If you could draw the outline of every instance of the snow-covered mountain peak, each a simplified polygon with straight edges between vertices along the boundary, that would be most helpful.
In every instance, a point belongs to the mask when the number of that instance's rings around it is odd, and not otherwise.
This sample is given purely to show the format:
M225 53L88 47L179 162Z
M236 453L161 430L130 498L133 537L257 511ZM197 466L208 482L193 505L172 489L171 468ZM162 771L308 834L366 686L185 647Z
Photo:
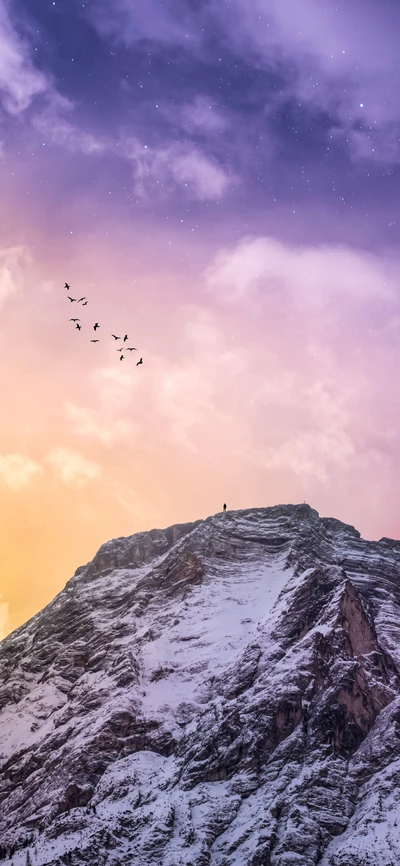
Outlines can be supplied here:
M305 503L221 513L202 520L116 539L103 544L90 563L80 567L54 601L0 644L0 863L16 866L73 863L142 866L293 866L363 866L372 862L387 866L400 860L400 841L395 831L400 814L397 780L400 769L400 578L400 543L387 539L365 542L355 528L332 518L322 518Z

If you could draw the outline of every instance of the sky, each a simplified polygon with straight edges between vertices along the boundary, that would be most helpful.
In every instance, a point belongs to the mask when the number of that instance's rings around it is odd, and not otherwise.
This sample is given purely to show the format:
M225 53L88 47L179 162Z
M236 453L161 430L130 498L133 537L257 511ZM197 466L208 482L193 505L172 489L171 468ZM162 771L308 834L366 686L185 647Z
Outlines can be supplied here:
M353 524L365 538L399 537L400 281L400 108L399 3L391 0L107 0L0 0L0 636L17 627L51 600L79 566L90 560L102 543L114 537L205 517L228 506L228 510L306 501L320 513ZM129 336L122 362L112 334ZM76 329L70 317L80 317L82 330Z

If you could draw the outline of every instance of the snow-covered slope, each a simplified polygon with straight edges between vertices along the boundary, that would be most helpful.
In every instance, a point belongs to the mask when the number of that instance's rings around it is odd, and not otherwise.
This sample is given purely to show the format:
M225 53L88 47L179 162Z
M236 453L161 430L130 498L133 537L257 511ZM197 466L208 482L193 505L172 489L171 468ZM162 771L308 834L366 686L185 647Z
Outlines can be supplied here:
M0 864L73 864L100 866L309 866L395 866L400 860L400 541L363 541L356 529L333 519L322 519L307 504L222 513L202 521L116 539L102 546L90 564L80 568L51 604L0 644Z

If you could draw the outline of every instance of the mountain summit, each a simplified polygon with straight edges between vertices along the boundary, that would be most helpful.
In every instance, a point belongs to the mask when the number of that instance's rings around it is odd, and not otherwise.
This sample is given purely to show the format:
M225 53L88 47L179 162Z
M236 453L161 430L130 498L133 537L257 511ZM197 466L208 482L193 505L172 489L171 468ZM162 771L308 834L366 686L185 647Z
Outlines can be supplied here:
M400 542L384 538L377 542L363 540L355 529L302 504L223 512L207 519L112 540L103 545L89 564L79 568L54 601L0 644L0 864L123 866L378 866L394 866L400 862Z

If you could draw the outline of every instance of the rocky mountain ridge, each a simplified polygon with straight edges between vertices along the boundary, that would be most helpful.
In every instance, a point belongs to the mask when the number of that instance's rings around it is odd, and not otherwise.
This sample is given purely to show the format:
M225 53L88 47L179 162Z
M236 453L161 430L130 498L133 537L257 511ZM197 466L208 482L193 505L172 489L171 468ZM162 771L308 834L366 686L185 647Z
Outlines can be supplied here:
M115 866L340 866L395 866L400 860L400 542L385 538L377 542L362 540L358 531L303 504L223 513L198 521L112 540L103 545L89 564L79 568L54 601L0 644L0 864L49 866L70 863Z

